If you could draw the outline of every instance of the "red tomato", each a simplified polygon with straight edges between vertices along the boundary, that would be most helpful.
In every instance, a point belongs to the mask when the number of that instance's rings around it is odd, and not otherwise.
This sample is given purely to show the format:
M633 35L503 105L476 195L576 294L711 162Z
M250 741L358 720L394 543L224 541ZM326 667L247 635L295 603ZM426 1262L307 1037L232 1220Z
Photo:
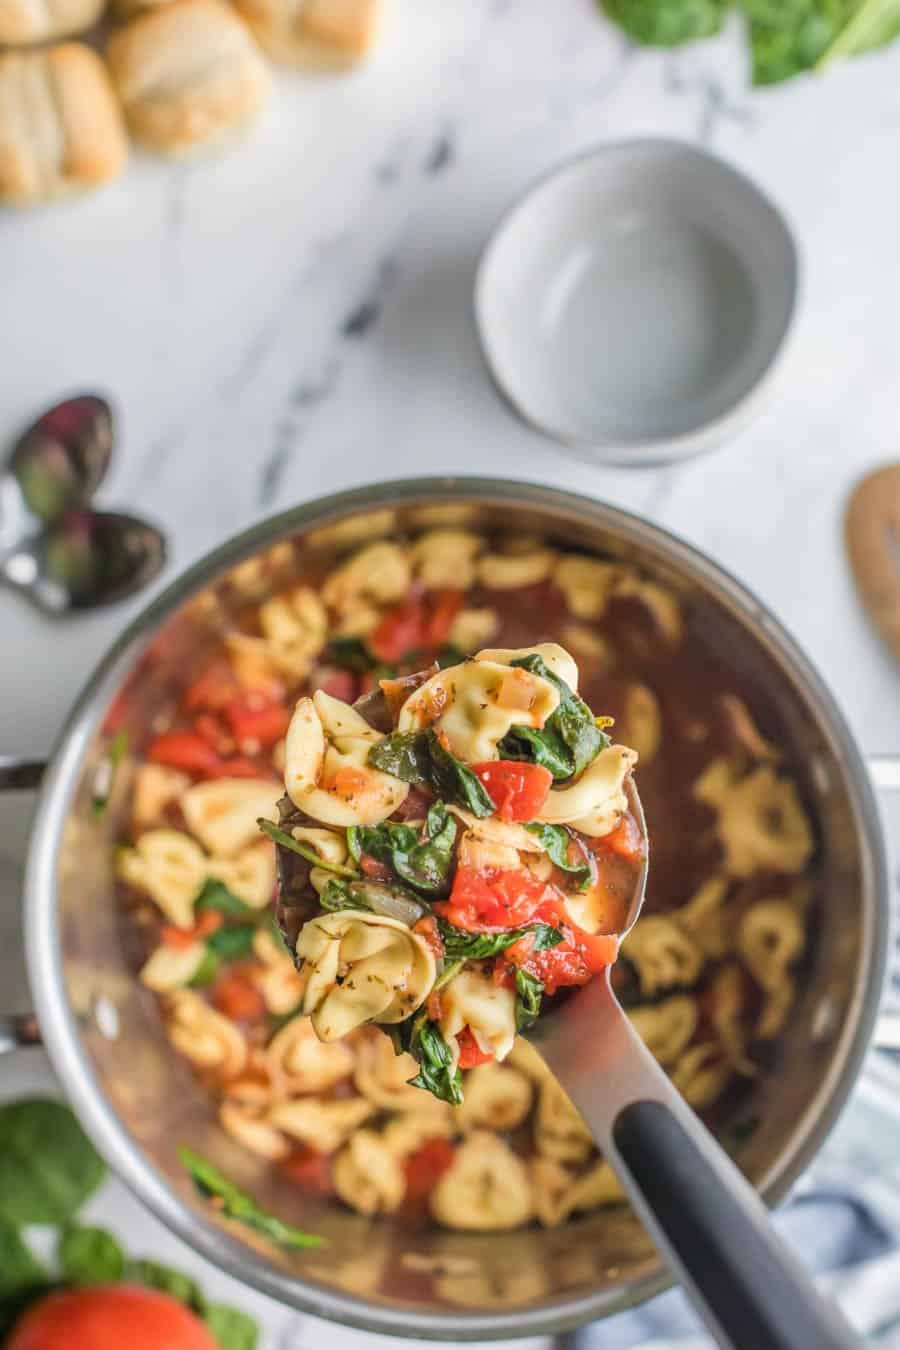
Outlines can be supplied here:
M233 748L233 742L228 732L217 717L209 713L202 713L193 718L192 729L220 755Z
M193 731L183 730L165 733L155 738L148 748L148 758L152 761L197 776L211 776L216 774L220 767L220 760L217 753L202 736Z
M170 1296L156 1291L119 1285L53 1293L32 1306L16 1324L6 1344L6 1350L107 1350L127 1346L129 1350L217 1350L217 1343L210 1332L196 1316Z
M526 970L541 981L547 994L552 996L559 988L587 984L593 976L615 962L618 950L618 938L613 935L590 935L568 922L561 925L565 937L562 942L551 948L534 952L532 938L528 935L508 949L505 955L507 961Z
M381 881L390 881L393 875L389 866L370 855L362 853L359 862L360 869L366 877Z
M213 990L212 999L214 1005L223 1015L234 1021L247 1022L256 1020L263 1016L266 1010L264 999L247 974L237 970L231 970L218 979Z
M284 735L290 721L291 714L284 704L261 693L252 692L244 694L228 703L224 710L225 717L239 748L245 752L254 753L273 747Z
M645 852L645 843L637 823L631 813L626 813L615 830L599 839L597 843L621 857L634 862L643 859Z
M221 760L215 771L208 776L215 778L264 778L271 777L270 766L264 763L256 762L244 757L240 756Z
M207 909L200 917L192 928L185 929L169 924L163 926L161 936L163 942L168 946L176 948L184 948L216 931L224 923L224 916L219 912Z
M329 666L322 666L313 675L311 682L312 686L343 702L352 703L356 697L357 685L357 676L351 671Z
M452 1164L455 1154L454 1145L445 1139L438 1138L427 1141L406 1159L404 1167L406 1182L406 1201L415 1203L425 1199L442 1176Z
M436 920L430 915L418 920L413 926L413 932L422 937L431 950L438 961L442 960L444 956L444 946L438 928Z
M542 766L516 761L500 760L473 764L471 767L487 791L500 818L507 821L528 822L535 819L546 801L553 779L551 772Z
M456 927L475 932L520 927L534 920L541 907L558 901L559 895L553 887L535 877L533 873L524 868L506 869L481 869L459 866L456 871L449 900L434 903L435 912Z
M386 611L367 639L367 644L372 652L381 662L392 663L399 661L408 653L423 645L423 621L419 597L411 596L398 605Z
M494 1053L482 1051L469 1027L467 1026L456 1036L459 1047L459 1065L460 1069L466 1070L494 1060Z
M190 711L202 710L213 711L220 711L234 698L238 690L238 684L231 668L227 661L221 660L212 663L187 689L183 698L184 707Z
M454 589L447 589L433 593L433 608L424 618L422 625L422 637L425 646L435 648L442 646L447 640L454 622L462 606L464 592Z
M319 1195L326 1196L333 1194L334 1190L331 1173L331 1156L309 1148L300 1148L281 1163L280 1169L290 1180L299 1184L305 1189Z

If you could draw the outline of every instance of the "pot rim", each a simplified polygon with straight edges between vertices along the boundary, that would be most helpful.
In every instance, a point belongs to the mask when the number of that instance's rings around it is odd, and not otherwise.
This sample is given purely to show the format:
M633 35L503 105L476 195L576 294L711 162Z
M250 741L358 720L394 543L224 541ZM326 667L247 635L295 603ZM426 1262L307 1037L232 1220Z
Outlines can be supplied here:
M156 1217L203 1256L235 1278L297 1310L372 1332L435 1339L494 1339L553 1334L624 1310L663 1290L672 1280L661 1268L623 1287L508 1313L421 1313L383 1306L304 1282L302 1277L255 1264L250 1249L212 1226L187 1206L149 1165L105 1098L81 1043L76 1017L65 994L56 911L55 856L85 752L109 702L153 631L194 592L225 570L285 536L358 510L436 501L529 505L601 527L614 527L625 541L654 546L687 571L714 584L720 598L752 626L758 639L802 687L841 769L860 839L865 890L872 898L863 915L860 967L853 999L827 1072L782 1153L757 1187L770 1206L783 1196L821 1146L855 1083L871 1036L883 982L889 926L888 874L877 803L859 750L837 704L814 667L772 613L732 575L693 546L635 514L595 500L533 482L464 476L435 476L388 481L320 497L260 522L220 545L182 573L132 621L86 682L54 747L36 808L25 878L25 935L29 977L44 1041L55 1070L86 1131L112 1168Z

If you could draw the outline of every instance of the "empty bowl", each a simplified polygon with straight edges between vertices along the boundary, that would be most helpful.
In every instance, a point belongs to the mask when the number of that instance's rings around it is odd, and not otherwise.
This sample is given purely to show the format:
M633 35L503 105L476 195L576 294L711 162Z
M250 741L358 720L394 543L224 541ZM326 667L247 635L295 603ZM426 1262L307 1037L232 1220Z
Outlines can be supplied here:
M501 220L482 257L475 285L476 318L485 359L500 390L523 418L545 433L596 460L621 464L659 464L712 448L742 428L758 408L791 324L798 290L798 249L783 216L751 181L715 157L685 144L663 140L643 140L600 147L557 169L526 192Z

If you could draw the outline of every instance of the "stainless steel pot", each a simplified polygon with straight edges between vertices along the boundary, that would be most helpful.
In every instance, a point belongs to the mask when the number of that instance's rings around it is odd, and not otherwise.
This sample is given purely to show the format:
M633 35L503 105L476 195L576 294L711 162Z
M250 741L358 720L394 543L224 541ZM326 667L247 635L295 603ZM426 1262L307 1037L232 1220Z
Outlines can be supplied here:
M300 571L358 542L454 515L487 527L541 532L564 543L635 561L681 593L690 620L774 708L817 821L822 857L821 921L808 978L783 1042L777 1071L760 1077L752 1106L761 1123L738 1156L741 1167L770 1202L780 1198L819 1148L854 1082L873 1027L882 981L888 930L887 875L877 811L867 773L845 722L817 674L772 616L738 583L694 549L636 517L580 497L533 485L451 478L411 480L341 494L292 510L245 533L187 572L140 616L100 666L74 708L44 778L26 874L26 929L28 964L41 1035L81 1121L116 1171L166 1224L216 1264L290 1306L370 1330L435 1338L482 1339L554 1332L616 1312L663 1288L667 1279L646 1236L628 1212L606 1211L552 1231L528 1231L500 1236L440 1233L413 1235L384 1221L370 1221L278 1189L259 1164L220 1131L205 1095L163 1037L155 1003L134 979L128 933L114 902L110 851L127 788L119 778L102 820L92 810L96 777L116 725L147 726L248 594L265 592L287 564L280 542L294 539ZM326 1250L289 1258L226 1228L195 1196L177 1164L176 1147L183 1142L204 1152L279 1213L330 1239Z

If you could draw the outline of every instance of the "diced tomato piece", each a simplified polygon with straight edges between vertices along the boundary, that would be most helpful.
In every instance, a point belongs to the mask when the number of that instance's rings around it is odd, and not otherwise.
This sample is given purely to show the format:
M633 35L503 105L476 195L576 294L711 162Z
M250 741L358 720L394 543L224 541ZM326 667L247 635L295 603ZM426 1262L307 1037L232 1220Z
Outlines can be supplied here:
M218 979L213 990L212 1000L216 1008L225 1016L234 1021L245 1022L257 1020L262 1017L266 1010L264 999L247 974L238 970L230 970Z
M148 748L148 758L153 762L167 766L195 776L214 776L222 763L217 753L202 736L193 731L184 730L165 733L155 738Z
M535 952L532 938L528 935L508 949L505 955L507 961L526 970L541 981L547 994L552 996L559 988L587 984L593 976L614 963L618 952L618 938L614 935L599 934L591 935L565 920L560 926L564 935L563 941L553 947Z
M454 1145L446 1139L436 1138L425 1142L413 1153L407 1157L404 1167L406 1182L406 1200L414 1204L426 1198L443 1175L453 1163L455 1152Z
M235 757L221 760L218 765L216 771L207 776L215 778L248 778L255 779L271 777L270 766L263 762L256 762L244 757Z
M322 1196L327 1196L334 1193L331 1164L331 1155L308 1148L300 1148L280 1164L280 1171L292 1181L298 1183L306 1190Z
M220 755L225 753L234 748L231 737L226 729L216 716L209 713L202 713L193 718L192 729L203 739Z
M224 917L222 913L214 910L205 910L191 928L185 929L169 924L163 926L161 934L162 941L168 946L178 948L185 948L215 932L224 923Z
M366 790L368 783L368 777L363 770L352 765L345 765L340 767L334 775L330 786L336 795L340 796L349 801Z
M375 880L388 881L392 880L392 872L388 865L368 854L362 853L359 860L360 870L367 876Z
M311 682L315 688L320 689L330 696L347 703L352 703L357 695L357 676L351 671L329 666L322 666L313 676Z
M444 953L444 946L440 936L436 920L429 915L418 920L413 926L412 931L421 937L431 949L437 960L443 959Z
M213 711L221 711L238 693L238 684L235 676L227 661L219 660L212 663L186 690L183 700L184 707L190 711L202 710Z
M257 691L244 694L228 703L224 710L225 717L239 748L248 753L257 753L276 744L286 733L292 715L283 703Z
M640 861L645 855L645 842L637 822L630 813L626 813L613 831L596 841L601 846L630 861Z
M433 648L441 647L447 640L454 622L462 606L464 592L454 589L444 589L433 594L432 601L433 607L426 613L422 625L423 646Z
M516 761L499 760L473 764L471 767L487 791L500 818L507 821L526 822L534 820L539 814L546 801L553 779L549 770L539 765Z
M440 992L432 990L426 1001L426 1007L428 1018L434 1022L440 1022L443 1014L443 1007Z
M456 927L475 932L518 928L534 920L542 907L559 899L559 892L525 868L505 869L483 869L459 866L456 871L449 900L434 903L435 911Z
M385 612L379 622L367 638L367 643L371 651L381 662L394 663L400 660L408 653L424 645L423 634L423 618L420 599L416 596L412 596Z
M494 1059L493 1053L482 1051L469 1027L467 1026L456 1036L459 1047L459 1067L464 1070L470 1069L482 1064L490 1062Z
M495 958L492 973L492 980L495 985L509 989L515 989L515 978L514 973L505 957L501 955Z

